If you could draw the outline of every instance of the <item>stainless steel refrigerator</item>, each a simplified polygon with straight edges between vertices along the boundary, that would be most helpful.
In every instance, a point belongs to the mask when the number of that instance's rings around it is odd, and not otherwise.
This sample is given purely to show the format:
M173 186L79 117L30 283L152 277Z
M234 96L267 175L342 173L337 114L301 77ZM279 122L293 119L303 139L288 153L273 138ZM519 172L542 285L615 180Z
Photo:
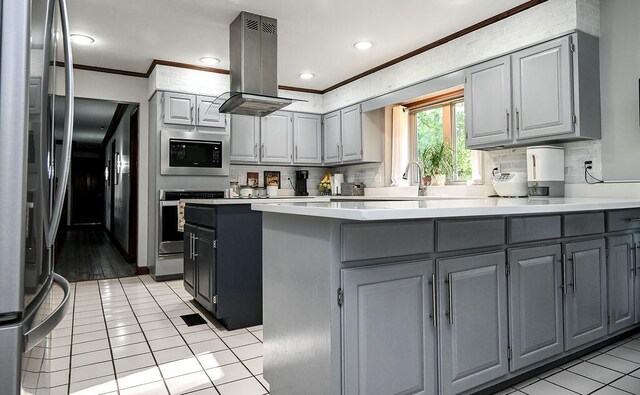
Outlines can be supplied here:
M0 0L0 394L34 394L38 387L47 388L44 364L47 358L46 349L49 335L63 318L69 305L70 285L64 278L53 272L53 247L62 212L69 170L73 122L73 69L65 0ZM55 139L53 126L55 121L53 109L56 100L65 100L64 135L61 142ZM56 89L61 90L64 85L64 97L56 95ZM63 61L66 67L56 67Z

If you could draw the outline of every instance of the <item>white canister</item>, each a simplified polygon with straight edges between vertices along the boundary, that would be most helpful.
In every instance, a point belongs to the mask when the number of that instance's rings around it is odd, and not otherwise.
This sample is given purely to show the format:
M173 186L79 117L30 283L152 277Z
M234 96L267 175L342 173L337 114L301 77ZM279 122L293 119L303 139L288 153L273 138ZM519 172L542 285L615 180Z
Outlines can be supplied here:
M276 185L270 185L266 187L267 195L270 197L274 197L278 196L278 186Z

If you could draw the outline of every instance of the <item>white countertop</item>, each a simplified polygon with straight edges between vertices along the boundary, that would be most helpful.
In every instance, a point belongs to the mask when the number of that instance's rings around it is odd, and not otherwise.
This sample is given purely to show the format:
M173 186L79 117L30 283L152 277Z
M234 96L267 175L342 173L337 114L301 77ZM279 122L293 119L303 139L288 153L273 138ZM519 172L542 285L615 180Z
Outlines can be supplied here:
M476 198L468 199L427 197L427 199L416 199L401 201L344 201L322 202L314 201L290 202L271 202L267 204L252 200L252 209L258 211L285 214L300 215L353 220L383 220L456 217L502 215L553 213L587 211L610 209L640 208L640 198Z
M188 203L210 205L248 204L300 203L304 203L308 202L319 203L325 203L337 201L385 201L429 201L446 199L449 200L459 200L480 199L482 198L458 197L453 196L449 197L423 196L425 197L415 196L412 197L408 196L308 196L304 197L298 196L280 196L272 198L237 198L215 199L182 199L181 202Z

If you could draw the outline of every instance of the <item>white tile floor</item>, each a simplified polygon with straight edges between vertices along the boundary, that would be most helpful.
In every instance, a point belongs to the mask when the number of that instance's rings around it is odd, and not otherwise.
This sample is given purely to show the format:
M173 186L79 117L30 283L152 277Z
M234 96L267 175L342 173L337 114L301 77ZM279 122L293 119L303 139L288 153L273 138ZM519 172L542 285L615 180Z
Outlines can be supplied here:
M502 395L506 394L517 395L568 395L583 394L606 395L619 395L640 394L640 334L635 334L631 336L597 351L550 370L534 378L522 382L509 389L496 393Z
M36 375L38 382L36 394L121 394L125 395L158 394L186 394L257 395L268 394L268 383L262 378L262 326L232 331L227 331L217 322L188 327L179 316L199 312L190 302L192 298L184 289L181 280L157 283L147 276L73 283L73 307L43 346L34 349L34 355L44 353L44 362Z
M199 312L191 302L191 297L184 289L181 280L157 283L147 276L82 282L72 284L73 304L68 314L43 345L34 348L25 360L29 372L25 378L37 395L102 394L142 395L175 394L267 395L269 386L262 376L262 326L228 331L215 321L191 327L186 326L180 316ZM608 395L640 394L640 334L636 334L621 341L516 385L497 394L529 395L584 394Z

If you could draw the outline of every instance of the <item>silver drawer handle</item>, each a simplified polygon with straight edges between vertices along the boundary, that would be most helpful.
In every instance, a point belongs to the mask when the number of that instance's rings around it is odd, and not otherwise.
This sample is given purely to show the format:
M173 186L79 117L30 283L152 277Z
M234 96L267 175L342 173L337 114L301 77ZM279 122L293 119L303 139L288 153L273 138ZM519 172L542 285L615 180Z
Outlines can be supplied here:
M628 218L628 221L631 222L640 222L640 218L636 217L637 218Z
M452 326L454 324L453 313L453 288L452 277L452 273L449 273L447 276L448 291L449 301L448 299L449 309L448 316L449 320L449 324Z
M197 236L193 235L193 247L194 245L193 252L193 259L195 260L196 257L198 257L198 255L196 251L197 250L196 246L196 242L199 238Z
M577 265L576 263L577 261L575 253L572 253L571 256L573 271L573 283L572 285L573 293L576 293L577 291Z
M430 314L430 316L433 320L433 326L437 328L437 314L436 293L436 275L432 273L431 280L428 281L432 288L432 314Z
M566 263L566 256L564 253L562 256L561 266L562 272L562 284L561 286L563 295L567 295L567 284Z

